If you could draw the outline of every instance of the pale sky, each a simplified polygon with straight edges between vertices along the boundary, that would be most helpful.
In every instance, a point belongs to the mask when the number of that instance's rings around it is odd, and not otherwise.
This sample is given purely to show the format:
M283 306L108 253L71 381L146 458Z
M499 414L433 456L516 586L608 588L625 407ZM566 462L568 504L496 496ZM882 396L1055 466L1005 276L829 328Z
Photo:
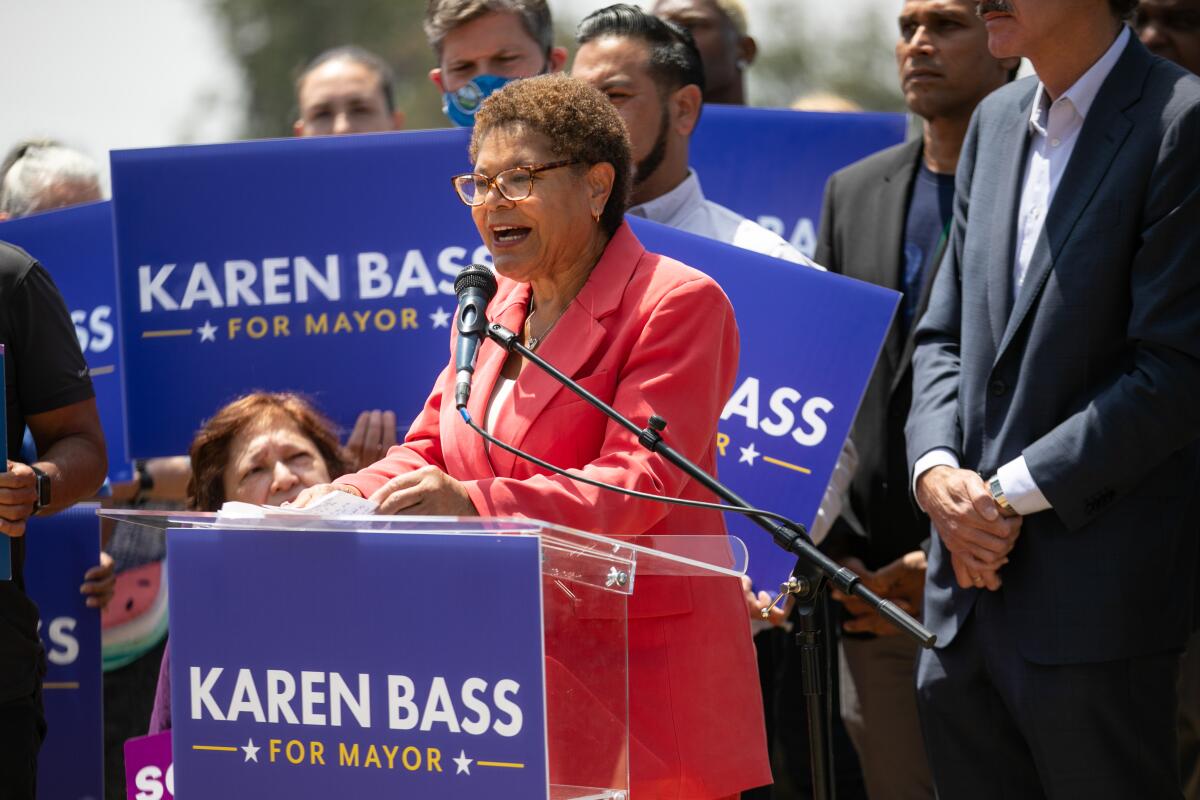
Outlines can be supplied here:
M97 158L106 174L109 149L223 141L236 136L242 115L240 78L203 0L0 0L0 29L6 33L0 59L0 155L19 139L43 135L61 139ZM764 40L797 14L808 24L839 24L867 11L891 10L900 0L748 0L751 33ZM557 19L570 23L613 0L549 0Z

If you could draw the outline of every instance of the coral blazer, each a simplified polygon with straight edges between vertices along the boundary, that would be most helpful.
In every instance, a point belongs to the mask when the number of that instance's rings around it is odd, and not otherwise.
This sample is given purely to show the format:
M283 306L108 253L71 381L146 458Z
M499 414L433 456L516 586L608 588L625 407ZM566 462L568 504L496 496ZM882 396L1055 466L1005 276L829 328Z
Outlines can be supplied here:
M744 598L735 578L638 577L628 609L630 752L632 798L706 798L723 796L771 782L756 664ZM624 223L614 236L587 281L538 351L541 356L642 426L653 412L668 420L667 441L707 471L715 473L717 421L737 375L738 334L732 306L716 282L679 262L647 252ZM486 443L463 423L453 404L455 374L452 358L402 445L393 447L384 459L358 473L338 479L369 495L395 475L433 464L463 482L476 509L482 516L527 517L609 535L726 533L721 513L629 498L551 474ZM610 483L655 494L712 501L711 495L542 371L526 364L492 432L496 437L558 466ZM490 339L480 346L468 411L481 421L507 353ZM488 307L489 317L512 330L521 330L528 308L531 286L500 277L498 292Z

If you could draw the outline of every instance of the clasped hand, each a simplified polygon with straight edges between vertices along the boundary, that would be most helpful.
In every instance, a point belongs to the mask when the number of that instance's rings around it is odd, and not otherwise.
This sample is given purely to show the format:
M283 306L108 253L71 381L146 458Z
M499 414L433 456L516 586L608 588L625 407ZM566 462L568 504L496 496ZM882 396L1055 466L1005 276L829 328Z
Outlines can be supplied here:
M926 568L925 552L916 549L876 571L869 570L861 560L851 556L839 562L860 576L863 584L884 599L889 600L911 616L919 618L921 614ZM895 635L901 631L882 617L871 605L857 596L848 595L835 587L832 591L832 597L844 606L848 617L843 626L846 631L854 633L870 633L881 636Z
M973 471L938 465L922 474L917 482L916 493L918 504L930 517L935 530L950 553L957 582L963 588L985 588L994 591L1000 588L999 570L1006 564L1019 535L1022 520L1020 516L1004 517L981 477Z
M436 467L427 466L392 478L368 498L380 505L375 513L385 515L457 516L477 516L478 512L472 504L463 484ZM347 484L319 484L304 490L289 507L304 508L318 498L332 491L343 491L358 496L362 495L356 488Z

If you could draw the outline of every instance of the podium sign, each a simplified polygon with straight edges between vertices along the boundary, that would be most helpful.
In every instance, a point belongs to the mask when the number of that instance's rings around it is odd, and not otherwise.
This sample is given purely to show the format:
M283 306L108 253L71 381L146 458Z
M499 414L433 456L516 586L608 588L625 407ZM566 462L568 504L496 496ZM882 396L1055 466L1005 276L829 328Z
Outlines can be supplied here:
M173 748L176 786L182 797L280 797L303 798L399 796L453 798L548 797L539 543L536 538L448 535L397 536L372 533L200 530L169 532Z
M265 518L229 520L209 513L103 510L105 517L168 530L174 782L181 796L325 798L330 796L513 797L558 800L625 800L630 789L629 764L636 757L646 770L661 756L652 737L630 737L628 599L635 594L663 598L678 591L690 598L695 578L736 579L745 573L746 549L738 539L724 536L636 536L617 539L523 519L360 516L320 517L271 512ZM737 584L731 584L734 614L744 613ZM694 591L721 590L714 583Z

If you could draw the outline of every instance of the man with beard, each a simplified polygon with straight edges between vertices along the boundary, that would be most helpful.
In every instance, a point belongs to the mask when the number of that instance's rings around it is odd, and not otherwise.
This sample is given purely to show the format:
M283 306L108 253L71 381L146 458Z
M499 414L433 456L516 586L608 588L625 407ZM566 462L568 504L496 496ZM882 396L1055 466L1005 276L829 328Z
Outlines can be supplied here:
M972 112L985 96L1004 85L1014 75L1019 59L996 60L988 51L985 26L975 13L975 0L905 0L898 16L899 35L895 49L901 87L908 109L922 119L922 136L869 157L834 174L827 185L816 258L830 270L901 291L904 298L856 418L853 435L862 456L851 490L851 505L867 536L858 536L840 519L827 546L878 592L913 614L920 614L927 559L920 546L929 535L929 519L914 508L908 494L904 424L911 402L913 333L947 239L953 203L955 171ZM841 713L857 750L872 800L933 797L933 786L922 741L914 691L916 646L861 601L838 594L849 615L841 641Z
M812 266L812 262L779 236L703 196L697 173L689 168L689 139L700 117L705 78L700 55L690 34L680 27L657 18L632 5L620 4L598 10L581 21L576 33L578 48L571 74L604 92L627 124L636 165L631 214L771 256Z
M1123 23L1138 0L986 0L979 5L993 57L1028 56L1038 76L1003 88L984 100L975 113L960 155L950 242L916 335L912 407L906 432L916 500L934 524L925 592L925 624L938 636L937 648L920 653L917 698L936 787L941 797L1180 797L1176 723L1178 658L1195 621L1200 415L1195 398L1200 389L1200 180L1200 79L1149 53Z

